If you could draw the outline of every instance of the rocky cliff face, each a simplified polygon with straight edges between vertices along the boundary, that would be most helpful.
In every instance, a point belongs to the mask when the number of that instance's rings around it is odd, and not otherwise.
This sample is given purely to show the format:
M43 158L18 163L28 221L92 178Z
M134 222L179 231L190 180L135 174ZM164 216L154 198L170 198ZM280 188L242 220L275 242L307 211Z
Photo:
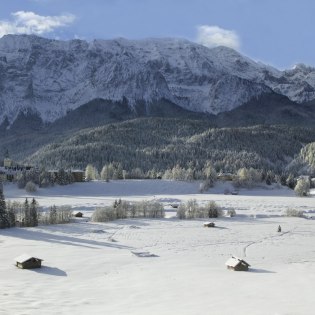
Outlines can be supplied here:
M105 99L115 101L127 100L131 109L140 101L146 102L148 107L151 103L164 98L188 110L215 114L231 110L264 93L275 92L286 96L298 103L315 99L315 69L301 64L291 70L283 71L255 62L231 49L224 47L210 49L185 40L173 39L153 39L134 41L122 39L110 40L97 40L90 42L78 40L60 41L25 35L8 35L0 38L0 124L6 117L11 124L20 112L37 112L44 121L52 121L66 115L68 111L76 108L94 99Z

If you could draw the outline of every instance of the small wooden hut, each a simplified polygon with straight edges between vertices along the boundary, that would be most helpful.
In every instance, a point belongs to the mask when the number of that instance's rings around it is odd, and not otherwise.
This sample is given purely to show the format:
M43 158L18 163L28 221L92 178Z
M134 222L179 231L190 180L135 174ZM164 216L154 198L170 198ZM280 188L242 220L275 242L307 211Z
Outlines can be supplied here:
M204 227L215 227L215 223L213 222L205 222L204 225Z
M239 258L235 256L232 256L231 258L227 260L226 264L227 268L236 271L248 271L248 267L250 266L247 262L242 259Z
M18 268L25 269L41 268L41 262L44 260L42 259L31 256L27 254L24 254L16 258L15 259L16 265Z
M71 170L71 173L75 182L83 182L84 180L85 172L81 170Z
M76 217L78 217L82 218L83 217L83 213L82 212L78 212L73 215Z

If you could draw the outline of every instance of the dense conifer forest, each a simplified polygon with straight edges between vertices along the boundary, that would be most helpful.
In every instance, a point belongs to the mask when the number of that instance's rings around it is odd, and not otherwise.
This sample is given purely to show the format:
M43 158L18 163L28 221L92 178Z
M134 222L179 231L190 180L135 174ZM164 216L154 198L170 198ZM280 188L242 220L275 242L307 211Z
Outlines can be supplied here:
M118 123L109 124L101 127L85 129L73 135L45 146L25 160L24 162L47 168L78 168L85 169L87 164L92 164L99 173L104 166L110 164L117 169L126 170L129 174L137 172L143 174L162 174L177 167L194 172L193 177L198 177L198 172L202 172L206 165L212 165L218 173L220 171L236 173L240 168L252 168L261 170L266 172L270 170L277 174L292 172L296 174L303 170L309 173L314 172L314 150L315 134L314 129L308 128L283 126L279 125L269 126L258 125L258 126L226 128L214 128L210 121L196 119L152 118L139 118Z

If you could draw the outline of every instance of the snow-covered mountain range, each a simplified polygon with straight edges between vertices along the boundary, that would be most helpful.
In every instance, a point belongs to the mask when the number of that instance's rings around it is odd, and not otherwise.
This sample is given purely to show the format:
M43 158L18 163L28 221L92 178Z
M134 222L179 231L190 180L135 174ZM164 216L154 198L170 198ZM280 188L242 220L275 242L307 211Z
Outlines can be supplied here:
M103 99L117 101L125 99L132 108L139 101L145 101L148 106L155 101L166 99L188 110L215 114L231 110L262 94L275 92L286 96L294 102L301 103L315 99L315 69L301 64L290 70L282 71L252 60L229 48L219 47L211 49L182 39L165 39L129 40L124 39L87 41L79 40L63 41L47 39L31 35L8 35L0 38L0 124L6 117L11 124L20 112L32 111L39 114L43 121L51 122L67 114L68 110L73 110L94 99Z

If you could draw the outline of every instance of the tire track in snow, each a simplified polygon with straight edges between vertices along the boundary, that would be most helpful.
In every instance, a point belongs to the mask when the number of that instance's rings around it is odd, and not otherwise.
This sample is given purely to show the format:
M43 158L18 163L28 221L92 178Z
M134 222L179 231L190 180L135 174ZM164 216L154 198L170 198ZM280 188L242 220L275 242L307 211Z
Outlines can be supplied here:
M265 237L260 240L256 241L253 241L246 245L243 249L243 254L244 258L247 257L247 251L250 246L259 244L264 242L265 241L270 240L274 238L282 237L284 235L293 233L294 230L296 230L297 226L294 226L292 229L285 232L282 232L275 235Z

